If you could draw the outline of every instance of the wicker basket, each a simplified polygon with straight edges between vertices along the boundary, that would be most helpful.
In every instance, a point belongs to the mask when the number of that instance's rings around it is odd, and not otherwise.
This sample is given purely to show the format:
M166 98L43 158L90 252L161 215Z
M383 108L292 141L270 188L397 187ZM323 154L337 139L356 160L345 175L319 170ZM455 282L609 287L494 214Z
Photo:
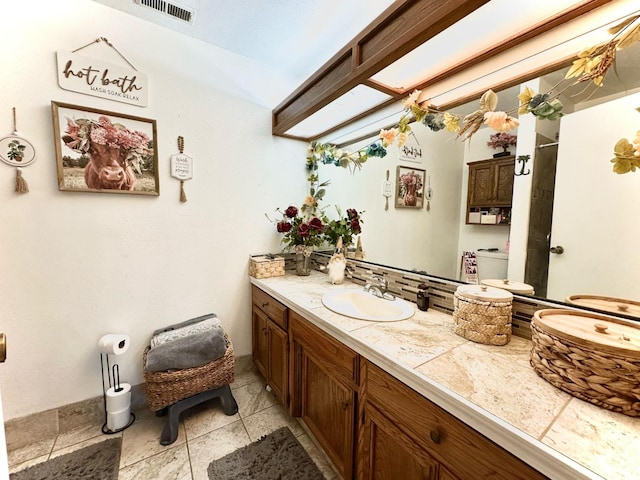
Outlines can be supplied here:
M591 313L557 309L546 309L535 312L531 325L533 347L531 353L530 363L538 375L556 387L576 397L601 407L633 417L640 417L640 350L638 346L640 339L640 329L637 325ZM554 318L564 318L575 333L565 333L549 322ZM591 340L594 326L611 332L602 332L603 343ZM623 335L631 341L620 340Z
M461 285L456 290L453 301L454 305L453 317L454 321L454 333L474 342L499 346L507 344L510 340L511 336L512 302L513 295L509 292L491 287L472 285Z
M172 371L158 372L150 372L144 371L146 393L148 406L154 411L160 410L190 396L231 383L234 378L234 354L232 342L226 333L225 336L227 348L224 356L204 365L197 367ZM146 356L151 347L147 347L143 356L143 365L146 365Z
M259 256L254 256L250 257L249 275L258 279L285 275L285 260L283 257L270 255L261 255Z

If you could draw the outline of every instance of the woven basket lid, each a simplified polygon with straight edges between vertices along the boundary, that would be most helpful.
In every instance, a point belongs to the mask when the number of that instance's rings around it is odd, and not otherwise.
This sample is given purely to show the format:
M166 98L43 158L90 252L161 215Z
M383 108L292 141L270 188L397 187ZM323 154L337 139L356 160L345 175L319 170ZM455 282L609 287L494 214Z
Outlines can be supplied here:
M467 285L461 285L457 287L456 292L459 296L470 299L492 302L511 302L513 298L513 294L505 290L483 285L475 285L469 284Z
M513 281L506 279L485 279L480 282L485 285L506 290L514 293L523 294L534 295L534 288L530 285L525 283Z
M535 312L532 321L536 327L561 339L565 339L597 351L615 354L640 359L640 325L630 320L616 319L593 313L564 309L543 309Z
M572 295L566 298L566 302L575 305L628 315L640 318L640 302L631 300L604 296L592 295Z

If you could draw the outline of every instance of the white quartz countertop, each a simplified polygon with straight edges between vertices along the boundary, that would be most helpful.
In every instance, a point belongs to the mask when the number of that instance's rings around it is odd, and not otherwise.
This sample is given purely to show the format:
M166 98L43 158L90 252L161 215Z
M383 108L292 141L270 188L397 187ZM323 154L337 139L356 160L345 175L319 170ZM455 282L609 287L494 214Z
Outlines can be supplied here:
M353 319L335 313L324 307L321 300L324 293L333 289L363 287L347 282L341 285L331 285L326 275L315 271L307 278L291 274L264 279L251 278L251 282L334 337L550 478L561 480L587 479L640 480L640 419L609 411L568 395L539 377L529 364L531 341L514 336L506 346L488 346L469 341L453 333L453 320L450 315L430 309L426 313L417 309L413 317L403 321L379 323Z

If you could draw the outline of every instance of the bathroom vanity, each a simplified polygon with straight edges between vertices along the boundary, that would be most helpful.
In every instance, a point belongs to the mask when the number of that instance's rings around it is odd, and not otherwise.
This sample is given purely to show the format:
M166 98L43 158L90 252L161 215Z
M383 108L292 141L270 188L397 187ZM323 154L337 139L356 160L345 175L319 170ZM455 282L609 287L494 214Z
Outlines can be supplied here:
M452 316L436 310L416 311L411 318L396 322L378 323L346 317L328 310L320 301L324 293L342 288L363 288L355 284L331 285L324 274L313 271L309 278L292 275L262 279L251 278L253 306L254 361L279 399L293 416L301 418L343 478L474 480L483 478L502 479L633 479L639 477L640 420L611 412L569 396L538 377L528 364L531 341L515 336L505 347L476 344L454 334ZM275 316L264 312L277 304Z

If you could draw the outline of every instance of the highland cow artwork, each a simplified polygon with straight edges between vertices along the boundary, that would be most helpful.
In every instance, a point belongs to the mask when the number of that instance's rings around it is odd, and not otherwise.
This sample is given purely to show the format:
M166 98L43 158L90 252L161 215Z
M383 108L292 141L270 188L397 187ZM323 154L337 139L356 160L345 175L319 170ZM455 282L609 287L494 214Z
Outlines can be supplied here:
M107 193L123 193L149 195L159 195L156 123L152 120L55 102L52 102L52 110L56 151L59 190Z

